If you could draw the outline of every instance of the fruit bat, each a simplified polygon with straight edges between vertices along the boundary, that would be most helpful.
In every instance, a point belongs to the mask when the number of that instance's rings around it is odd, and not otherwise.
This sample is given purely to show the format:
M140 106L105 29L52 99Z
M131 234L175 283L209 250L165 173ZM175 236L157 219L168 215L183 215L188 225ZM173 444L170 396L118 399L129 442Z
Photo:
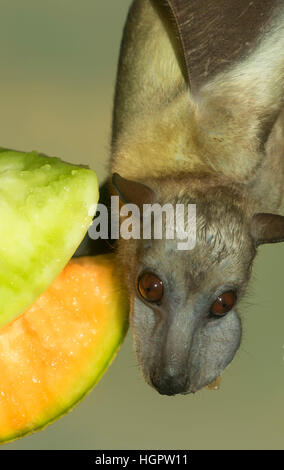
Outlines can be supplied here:
M119 240L116 247L118 264L129 291L131 307L130 320L138 362L146 382L162 394L170 395L196 392L216 379L233 359L240 345L242 333L238 304L245 295L257 249L262 244L284 241L284 217L280 216L283 195L284 141L284 2L277 0L133 0L122 38L113 113L113 127L108 186L114 194L119 194L122 202L136 204L140 207L144 204L196 204L196 247L188 252L177 250L176 240L139 239Z

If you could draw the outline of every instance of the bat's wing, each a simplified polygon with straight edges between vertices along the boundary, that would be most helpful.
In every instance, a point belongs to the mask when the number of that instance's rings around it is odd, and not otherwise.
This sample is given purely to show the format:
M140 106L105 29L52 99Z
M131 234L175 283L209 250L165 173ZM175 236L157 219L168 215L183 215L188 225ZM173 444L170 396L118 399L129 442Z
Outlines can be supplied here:
M174 18L183 53L187 73L190 86L192 92L196 91L204 84L220 72L225 70L246 56L252 51L259 41L269 30L271 18L277 7L283 4L283 0L167 0L167 4Z
M180 171L190 173L198 161L208 167L209 161L212 169L238 181L247 182L252 179L265 158L264 150L273 127L283 106L284 74L284 0L134 0L126 23L120 57L113 120L113 149L112 170L127 178L135 180L135 174L148 175L173 174ZM134 166L133 155L137 155Z

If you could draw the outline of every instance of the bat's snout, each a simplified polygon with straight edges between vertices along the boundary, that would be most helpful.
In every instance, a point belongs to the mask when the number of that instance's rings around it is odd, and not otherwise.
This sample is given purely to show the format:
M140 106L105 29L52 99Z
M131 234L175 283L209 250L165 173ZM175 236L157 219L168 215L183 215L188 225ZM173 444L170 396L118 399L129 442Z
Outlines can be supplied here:
M186 374L182 373L176 373L173 371L167 370L160 372L156 370L150 373L150 378L151 384L161 395L165 395L172 396L178 394L186 393L189 387L188 380Z

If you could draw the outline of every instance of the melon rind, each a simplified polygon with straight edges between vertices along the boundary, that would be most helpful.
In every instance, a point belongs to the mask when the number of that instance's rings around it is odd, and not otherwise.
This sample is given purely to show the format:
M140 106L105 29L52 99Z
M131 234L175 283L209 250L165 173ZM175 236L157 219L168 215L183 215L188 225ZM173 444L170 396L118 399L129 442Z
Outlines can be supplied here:
M34 152L26 153L0 148L0 232L1 236L0 251L0 327L11 321L33 303L36 298L46 289L62 270L69 260L82 240L92 221L99 195L97 178L95 172L81 166L77 166L66 163L55 157L48 157Z

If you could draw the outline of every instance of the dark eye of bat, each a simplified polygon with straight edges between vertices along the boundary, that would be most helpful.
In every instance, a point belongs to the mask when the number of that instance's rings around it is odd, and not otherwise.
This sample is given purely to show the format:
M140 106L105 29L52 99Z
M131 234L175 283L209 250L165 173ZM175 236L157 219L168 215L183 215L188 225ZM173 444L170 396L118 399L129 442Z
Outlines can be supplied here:
M210 313L216 316L222 316L229 312L233 307L236 301L236 294L235 292L231 290L224 293L220 295L212 305L210 311Z
M155 303L159 303L163 296L163 284L161 280L154 274L150 272L145 272L139 277L138 282L138 289L140 294L143 298L149 302Z

